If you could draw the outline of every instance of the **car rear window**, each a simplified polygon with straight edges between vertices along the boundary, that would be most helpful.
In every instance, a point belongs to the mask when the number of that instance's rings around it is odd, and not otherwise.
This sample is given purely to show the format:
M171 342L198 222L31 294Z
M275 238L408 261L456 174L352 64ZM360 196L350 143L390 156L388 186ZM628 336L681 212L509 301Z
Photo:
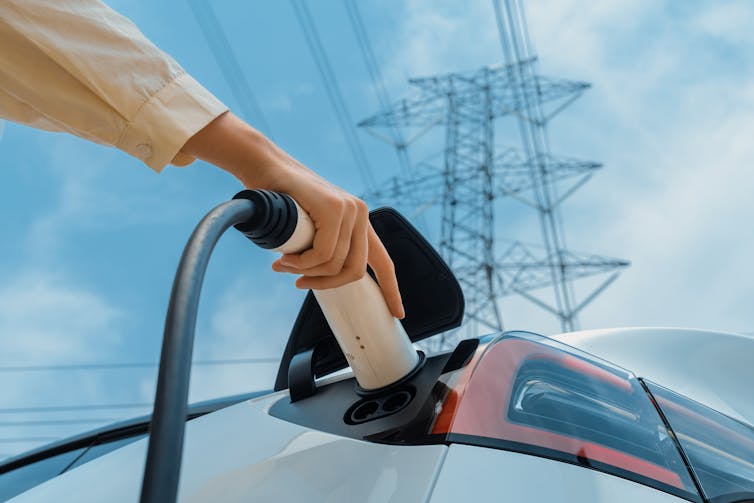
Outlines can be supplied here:
M46 457L0 474L0 501L5 501L65 472L85 463L142 438L146 437L146 433L135 432L111 438L94 439L87 445L69 450L52 456ZM146 425L141 429L146 429Z
M663 413L690 463L695 475L699 481L705 497L712 503L729 503L743 501L754 501L754 428L651 382L645 381L657 404Z
M62 473L86 451L87 447L82 447L48 457L36 462L28 464L6 473L0 475L0 501L5 501L33 487Z

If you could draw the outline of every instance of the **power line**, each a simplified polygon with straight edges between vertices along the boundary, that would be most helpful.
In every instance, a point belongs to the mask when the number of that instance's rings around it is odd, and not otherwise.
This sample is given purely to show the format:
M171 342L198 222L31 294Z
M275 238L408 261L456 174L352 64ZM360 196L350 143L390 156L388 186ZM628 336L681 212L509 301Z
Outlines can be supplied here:
M380 106L384 111L389 109L391 102L381 71L367 33L357 2L353 0L343 0L352 27L360 50L372 82L372 86ZM394 122L389 125L389 132L392 139L391 143L395 149L399 164L400 171L405 174L411 173L411 165L407 149L408 145L399 127ZM426 236L429 235L429 228L423 215L419 214L417 219ZM414 194L410 194L409 198L413 206L417 208L423 206L417 199Z
M273 139L273 134L268 122L252 91L244 72L236 57L232 47L227 38L224 31L215 14L210 2L203 0L188 0L189 5L220 68L227 80L231 91L239 106L242 116L250 123L254 124L268 136Z
M86 419L80 418L78 419L68 419L46 420L14 421L0 421L0 427L36 426L54 425L83 424L110 423L117 421L117 419L107 418L102 418Z
M7 438L0 438L0 443L11 443L34 442L40 442L44 441L47 442L59 439L56 437L38 436L40 437L34 436L36 437L29 437Z
M156 362L114 362L112 363L86 363L70 364L48 365L18 365L0 366L0 372L20 372L53 371L90 370L105 370L139 368L156 368L160 364ZM259 364L266 364L277 363L281 360L278 358L240 358L238 359L200 360L192 362L192 365L197 366L236 365Z
M390 99L375 56L364 25L363 20L356 2L352 0L343 0L363 58L373 84L373 88L382 109L387 110L390 106ZM390 132L398 155L401 168L405 171L410 170L410 165L407 154L405 141L400 131L394 123L390 126Z
M0 414L32 413L37 412L58 412L71 411L94 410L107 410L130 409L137 408L141 409L154 407L152 403L126 403L122 404L104 404L82 405L43 406L35 407L0 408Z
M355 131L354 124L344 100L336 78L328 59L312 17L305 3L301 0L290 0L313 60L322 79L329 99L332 105L346 141L365 184L369 190L373 190L376 185L375 180L362 146Z

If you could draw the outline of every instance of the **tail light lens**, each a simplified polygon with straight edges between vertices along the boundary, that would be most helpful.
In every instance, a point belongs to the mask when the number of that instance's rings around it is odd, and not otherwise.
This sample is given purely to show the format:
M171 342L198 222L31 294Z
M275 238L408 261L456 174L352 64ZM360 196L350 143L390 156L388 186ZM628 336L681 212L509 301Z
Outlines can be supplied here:
M430 433L444 436L446 441L504 449L551 458L588 467L642 483L692 501L701 501L687 467L660 416L639 381L631 373L551 339L533 334L514 332L484 342L468 365L451 376L447 383L449 390Z

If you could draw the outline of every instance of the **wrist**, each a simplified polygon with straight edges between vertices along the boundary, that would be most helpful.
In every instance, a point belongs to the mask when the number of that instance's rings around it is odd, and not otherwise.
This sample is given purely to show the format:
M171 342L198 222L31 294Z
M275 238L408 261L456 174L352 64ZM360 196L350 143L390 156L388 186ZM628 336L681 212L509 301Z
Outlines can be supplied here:
M232 174L248 187L264 187L283 174L276 171L284 171L292 159L261 133L231 113L227 112L218 117L188 140L181 152L203 160L219 167Z

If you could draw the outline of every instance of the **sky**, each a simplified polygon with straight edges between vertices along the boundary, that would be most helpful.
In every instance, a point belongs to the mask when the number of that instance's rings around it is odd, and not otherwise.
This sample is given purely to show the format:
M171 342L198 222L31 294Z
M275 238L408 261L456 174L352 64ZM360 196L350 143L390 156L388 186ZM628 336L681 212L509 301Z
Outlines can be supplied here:
M754 18L754 4L745 1L681 2L650 0L527 0L526 4L530 33L539 56L540 74L589 82L594 86L549 125L552 153L599 161L605 167L563 207L567 243L572 249L628 259L632 266L580 316L581 328L629 326L674 326L754 333L752 265L754 246L753 219L754 37L746 21ZM30 372L13 371L10 366L88 363L157 362L170 285L182 248L195 224L209 210L241 188L231 176L202 162L157 174L124 153L62 134L48 133L5 122L0 140L0 365L0 458L110 421L146 412L149 408L76 412L7 412L14 408L151 402L157 368ZM269 126L266 132L283 148L333 182L358 195L365 190L289 3L226 1L212 3ZM195 360L280 356L302 298L291 277L271 272L272 255L257 249L236 233L226 234L214 253L202 294L195 349ZM409 93L407 78L480 68L503 60L490 1L371 0L358 3L391 99ZM186 1L113 0L108 4L133 20L140 29L232 109L239 107ZM378 112L378 103L341 1L325 0L308 3L352 117L357 121ZM272 387L275 364L196 366L192 374L191 401ZM507 298L500 302L506 327L552 333L559 331L553 317L519 299ZM379 182L399 173L394 153L387 145L360 131L359 137ZM497 213L498 235L505 238L530 233L533 220L521 209L501 204ZM442 142L429 138L411 157L442 150ZM74 419L92 423L37 425L31 421ZM438 236L431 222L424 229L432 240ZM515 145L517 137L499 139Z

